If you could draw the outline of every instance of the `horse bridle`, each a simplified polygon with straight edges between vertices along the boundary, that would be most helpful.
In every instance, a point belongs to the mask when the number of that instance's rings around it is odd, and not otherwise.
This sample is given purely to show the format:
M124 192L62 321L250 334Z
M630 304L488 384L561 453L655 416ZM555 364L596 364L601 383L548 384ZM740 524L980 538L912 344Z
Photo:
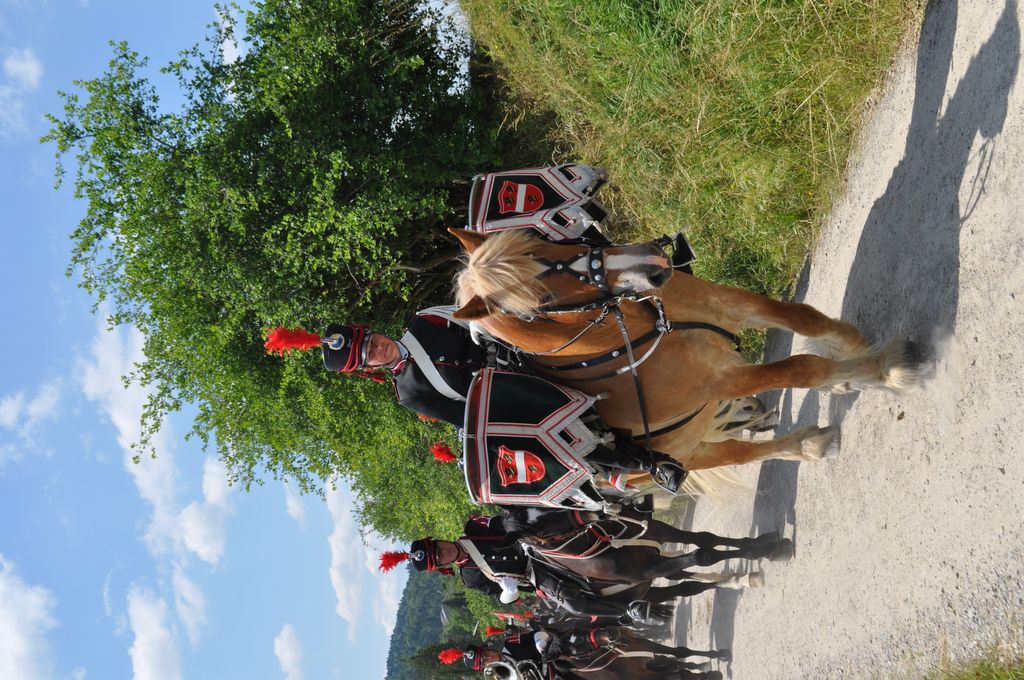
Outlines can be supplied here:
M545 268L535 277L540 280L556 274L565 274L573 276L581 282L593 287L602 295L596 299L588 302L569 305L554 305L549 302L541 305L537 310L543 315L589 312L598 309L606 310L618 305L625 300L635 301L642 298L635 290L613 295L608 280L605 258L605 249L617 245L601 246L594 246L577 239L558 242L562 245L583 245L585 249L580 252L562 260L552 260L529 253L526 253ZM670 259L664 249L673 242L671 237L663 235L649 243L659 249L666 258ZM584 264L581 271L574 268L582 260Z

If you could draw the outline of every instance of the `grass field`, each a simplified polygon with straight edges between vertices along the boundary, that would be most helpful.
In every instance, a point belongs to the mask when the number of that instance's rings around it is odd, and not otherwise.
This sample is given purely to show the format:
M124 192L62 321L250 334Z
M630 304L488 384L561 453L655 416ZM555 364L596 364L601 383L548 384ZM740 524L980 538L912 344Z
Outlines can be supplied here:
M550 144L553 160L572 159L607 166L618 193L605 188L601 197L615 216L614 236L633 240L685 228L698 251L698 275L779 296L788 292L842 175L866 98L879 83L920 8L915 0L461 0L475 40L492 56L510 93L508 125L521 125Z
M994 661L984 661L970 666L954 670L944 670L933 676L932 680L1024 680L1024 665L1018 664L1010 665Z

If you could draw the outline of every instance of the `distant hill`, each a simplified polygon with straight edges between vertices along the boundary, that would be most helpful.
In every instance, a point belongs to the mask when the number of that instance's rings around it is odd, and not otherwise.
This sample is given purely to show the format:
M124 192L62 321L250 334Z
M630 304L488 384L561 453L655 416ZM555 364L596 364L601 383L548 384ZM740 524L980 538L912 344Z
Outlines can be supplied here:
M442 639L442 627L440 613L444 596L441 576L435 573L417 571L410 568L410 575L399 606L395 629L391 638L386 668L386 680L423 680L421 672L402 661L413 656L424 647L435 645Z

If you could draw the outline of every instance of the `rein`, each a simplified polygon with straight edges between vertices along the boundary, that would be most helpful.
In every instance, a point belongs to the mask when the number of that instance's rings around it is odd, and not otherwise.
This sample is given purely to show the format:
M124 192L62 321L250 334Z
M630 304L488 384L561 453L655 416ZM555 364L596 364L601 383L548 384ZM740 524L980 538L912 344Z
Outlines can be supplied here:
M657 350L665 336L675 330L709 330L717 333L738 347L736 335L709 323L667 320L662 299L656 296L640 296L634 292L612 295L608 282L603 248L584 244L585 250L561 261L533 256L544 268L537 278L542 279L555 274L568 274L593 287L601 294L597 299L584 303L565 305L544 304L537 310L542 316L599 311L577 334L557 348L540 352L517 351L531 364L558 373L592 367L618 358L625 352L627 363L613 371L589 378L558 378L564 382L576 383L593 382L631 373L644 428L644 447L653 452L652 441L654 436L673 430L686 424L705 408L706 404L678 422L652 433L650 427L643 388L637 369ZM609 314L614 317L623 339L623 345L600 356L570 364L553 366L536 363L532 358L558 354L577 342L595 327L602 324ZM630 336L621 304L626 301L646 303L645 308L652 312L654 328L633 341ZM651 243L662 249L673 242L670 237L663 236ZM653 341L652 346L637 360L633 347L641 347ZM582 260L584 264L581 271L575 268ZM525 321L533 321L536 317L532 316Z

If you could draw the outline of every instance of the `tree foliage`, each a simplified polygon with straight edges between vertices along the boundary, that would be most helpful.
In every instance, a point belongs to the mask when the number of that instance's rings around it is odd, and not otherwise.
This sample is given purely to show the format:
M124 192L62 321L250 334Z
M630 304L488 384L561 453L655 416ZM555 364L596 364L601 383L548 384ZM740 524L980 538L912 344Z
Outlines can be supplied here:
M145 359L132 375L150 390L138 452L143 453L166 416L190 401L199 408L192 432L226 459L233 480L247 487L267 475L294 477L307 492L340 475L350 475L364 502L363 514L380 532L405 539L427 532L457 534L468 508L458 470L438 468L424 453L432 433L394 404L386 386L324 372L317 352L282 359L263 354L263 329L278 324L321 330L331 321L365 321L392 333L417 308L447 297L454 245L442 229L459 219L465 203L466 181L473 173L495 166L510 143L499 132L489 90L467 83L464 66L470 50L442 17L404 0L264 0L244 16L246 52L234 62L225 62L220 47L240 27L227 7L205 43L191 48L160 71L178 84L176 107L162 103L145 57L117 42L107 71L95 79L76 82L44 141L56 144L58 185L70 160L75 195L87 202L87 214L74 231L70 270L116 324L133 324L145 334Z

